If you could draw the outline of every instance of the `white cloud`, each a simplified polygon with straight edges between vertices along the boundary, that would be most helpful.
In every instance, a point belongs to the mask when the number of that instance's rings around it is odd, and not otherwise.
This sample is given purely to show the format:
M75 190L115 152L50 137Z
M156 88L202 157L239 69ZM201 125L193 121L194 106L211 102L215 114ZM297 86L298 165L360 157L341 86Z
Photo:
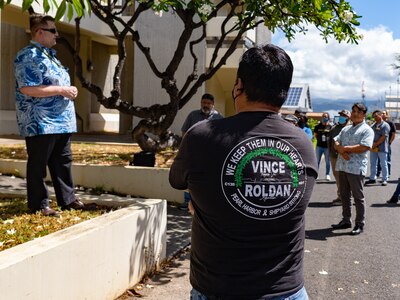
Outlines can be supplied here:
M391 66L395 61L395 55L400 52L400 39L393 39L393 34L386 27L378 27L368 30L358 29L359 33L365 37L357 44L338 43L334 39L326 43L315 28L311 28L306 35L300 34L289 43L283 36L273 36L273 42L286 50L292 59L294 66L294 83L309 83L312 98L343 99L349 99L360 100L362 83L363 81L366 99L373 100L384 99L385 93L389 93L390 87L392 95L396 95L397 89L397 72L393 70Z

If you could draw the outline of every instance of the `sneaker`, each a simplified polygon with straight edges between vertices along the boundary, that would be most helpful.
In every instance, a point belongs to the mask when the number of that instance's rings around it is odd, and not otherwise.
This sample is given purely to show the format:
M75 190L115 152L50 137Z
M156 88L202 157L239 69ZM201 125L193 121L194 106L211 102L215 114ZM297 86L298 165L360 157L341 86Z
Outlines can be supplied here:
M381 185L383 186L387 186L387 181L382 181Z
M376 183L376 180L371 180L371 179L367 181L363 184L365 185L374 184Z
M329 181L331 180L329 173L327 176L326 174L326 180Z

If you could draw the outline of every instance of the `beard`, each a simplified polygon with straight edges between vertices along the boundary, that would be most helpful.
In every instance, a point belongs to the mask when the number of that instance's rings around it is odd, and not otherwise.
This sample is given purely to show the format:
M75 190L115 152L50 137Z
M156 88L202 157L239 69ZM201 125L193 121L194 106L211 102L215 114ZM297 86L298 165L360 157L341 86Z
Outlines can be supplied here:
M205 107L201 107L201 111L206 114L210 114L212 109L212 108Z

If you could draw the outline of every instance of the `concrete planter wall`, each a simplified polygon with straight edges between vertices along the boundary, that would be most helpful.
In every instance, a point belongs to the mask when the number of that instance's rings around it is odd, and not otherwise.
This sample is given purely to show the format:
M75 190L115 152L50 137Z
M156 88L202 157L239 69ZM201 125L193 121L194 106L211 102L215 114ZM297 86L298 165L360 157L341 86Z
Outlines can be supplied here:
M172 188L169 184L168 178L169 168L156 168L128 166L104 166L84 164L73 164L73 175L75 184L93 188L100 187L106 191L112 191L124 194L132 195L137 197L161 199L166 199L166 201L184 203L183 191L179 191ZM19 176L26 177L26 162L18 160L5 159L0 161L0 172L6 174L18 172Z
M135 200L125 200L136 202L130 206L79 224L49 235L0 252L0 283L1 299L14 300L26 299L35 300L51 299L60 300L84 300L114 299L139 281L145 273L157 267L166 256L166 235L167 213L166 200L149 200L137 199Z

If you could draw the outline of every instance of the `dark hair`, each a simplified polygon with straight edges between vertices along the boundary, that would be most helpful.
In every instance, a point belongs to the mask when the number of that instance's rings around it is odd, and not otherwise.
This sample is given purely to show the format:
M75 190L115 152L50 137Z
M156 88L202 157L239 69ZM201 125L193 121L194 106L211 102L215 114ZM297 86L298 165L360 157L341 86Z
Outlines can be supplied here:
M243 91L246 93L248 101L259 102L264 102L276 107L280 108L287 98L287 94L291 83L293 71L293 65L290 58L284 50L272 44L268 44L255 47L248 50L242 56L237 73L237 77L240 78L243 84Z
M328 114L328 118L330 118L330 114L327 112L323 112L322 115L326 114L327 116Z
M359 102L355 103L354 103L352 107L352 110L355 106L356 107L360 110L365 114L367 113L367 108L363 103Z
M39 14L32 14L30 17L30 26L31 34L34 34L39 28L43 26L47 26L47 22L55 22L55 20L52 16Z
M214 102L214 96L210 94L207 93L203 94L203 95L201 99L204 100L202 99L212 100L210 101Z
M376 114L380 116L384 113L380 110L376 110L372 113L372 117L373 116Z

